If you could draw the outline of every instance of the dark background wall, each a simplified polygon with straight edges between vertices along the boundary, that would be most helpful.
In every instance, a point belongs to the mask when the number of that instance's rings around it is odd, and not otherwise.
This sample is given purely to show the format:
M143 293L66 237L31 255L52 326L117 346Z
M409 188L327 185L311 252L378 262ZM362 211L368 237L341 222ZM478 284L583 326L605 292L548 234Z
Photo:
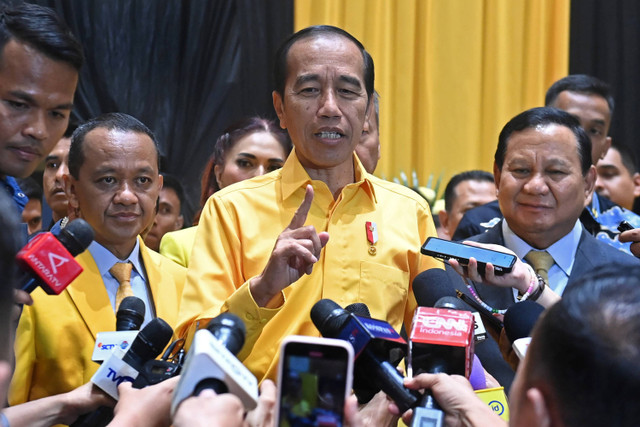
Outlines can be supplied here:
M637 0L573 0L571 4L570 39L570 73L583 73L593 75L613 85L616 108L610 135L618 142L628 146L636 153L636 157L640 159L640 146L638 139L640 127L640 4Z
M293 29L293 0L31 0L31 2L51 7L66 21L82 44L87 59L76 95L74 117L82 121L105 112L120 111L138 118L155 132L160 142L163 171L176 175L184 185L190 201L185 218L191 218L199 199L201 172L212 151L213 144L224 128L243 116L258 115L275 118L271 98L271 79L272 57L279 44Z

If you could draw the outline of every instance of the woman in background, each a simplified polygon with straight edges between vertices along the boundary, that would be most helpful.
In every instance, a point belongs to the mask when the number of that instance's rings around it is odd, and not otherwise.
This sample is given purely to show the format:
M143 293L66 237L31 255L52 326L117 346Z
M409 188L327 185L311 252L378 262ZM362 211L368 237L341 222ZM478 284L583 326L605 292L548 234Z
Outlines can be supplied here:
M168 233L164 235L160 244L160 253L180 264L187 267L196 233L201 210L208 198L217 191L231 184L268 173L278 169L283 165L292 148L287 132L279 127L276 122L258 117L252 117L241 121L230 127L217 139L212 156L206 166L203 174L200 207L194 218L193 227Z

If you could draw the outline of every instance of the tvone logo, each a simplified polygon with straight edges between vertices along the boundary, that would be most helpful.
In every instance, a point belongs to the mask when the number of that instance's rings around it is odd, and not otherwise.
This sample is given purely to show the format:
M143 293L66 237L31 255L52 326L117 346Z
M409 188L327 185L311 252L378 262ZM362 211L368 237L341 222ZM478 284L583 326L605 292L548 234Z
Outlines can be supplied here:
M458 331L467 331L467 323L464 319L460 319L446 318L434 316L425 316L423 319L424 325L425 327L436 328L440 329L441 328L448 330L454 329Z
M134 378L124 375L118 375L114 369L110 368L108 368L107 378L109 378L118 385L125 381L133 383L134 382Z
M66 263L69 262L69 258L63 257L54 253L48 253L49 261L53 271L53 275L58 273L58 267L60 267Z

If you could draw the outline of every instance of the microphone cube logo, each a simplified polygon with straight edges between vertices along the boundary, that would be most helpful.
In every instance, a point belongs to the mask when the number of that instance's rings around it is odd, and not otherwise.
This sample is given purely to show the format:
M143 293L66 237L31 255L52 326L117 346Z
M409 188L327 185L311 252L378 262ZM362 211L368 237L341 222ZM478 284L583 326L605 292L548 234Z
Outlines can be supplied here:
M42 288L50 295L58 295L83 271L82 267L77 263L73 257L54 235L48 232L42 233L33 238L26 246L22 248L16 256L16 260L20 265L29 269L35 273L47 286Z

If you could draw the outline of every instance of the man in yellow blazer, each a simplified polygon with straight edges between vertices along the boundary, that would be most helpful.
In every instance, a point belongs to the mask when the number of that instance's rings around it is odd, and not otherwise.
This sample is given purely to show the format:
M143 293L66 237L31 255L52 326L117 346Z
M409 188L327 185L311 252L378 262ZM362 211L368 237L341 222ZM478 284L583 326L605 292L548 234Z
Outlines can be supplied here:
M69 175L64 178L71 207L94 228L95 240L77 259L85 271L59 296L50 296L38 289L33 292L34 305L26 308L20 319L15 346L16 354L16 368L10 389L9 401L11 405L69 391L89 381L98 366L91 358L97 332L115 330L116 295L120 284L109 271L115 262L132 263L131 286L134 295L142 299L146 304L145 323L158 316L175 328L177 319L178 307L186 272L184 268L148 249L138 235L153 221L155 207L162 181L158 171L158 152L155 137L148 128L136 119L125 114L110 113L89 121L80 127L73 135L69 156Z

